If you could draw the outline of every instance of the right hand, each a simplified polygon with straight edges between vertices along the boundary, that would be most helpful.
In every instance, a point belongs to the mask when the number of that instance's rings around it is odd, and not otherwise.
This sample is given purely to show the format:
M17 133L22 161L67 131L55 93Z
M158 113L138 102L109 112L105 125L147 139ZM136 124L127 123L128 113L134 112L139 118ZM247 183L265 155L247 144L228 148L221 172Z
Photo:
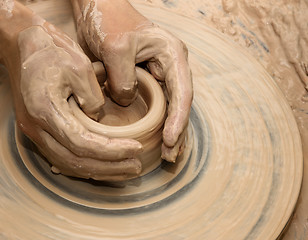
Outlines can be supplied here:
M12 88L15 102L17 121L22 130L39 148L48 159L62 174L77 177L101 180L123 180L139 174L141 170L141 163L135 156L142 151L142 146L138 141L127 139L110 139L104 136L91 132L76 119L66 100L72 95L86 113L92 115L103 105L104 100L93 69L89 60L75 42L46 22L43 26L36 26L28 28L20 32L18 38L20 65L16 64L15 67L21 71L9 71L12 82Z
M137 92L137 82L135 65L142 62L146 63L149 71L155 79L161 82L165 86L168 103L168 111L163 131L162 158L170 162L175 162L178 155L181 154L185 142L186 128L188 124L193 95L192 77L188 61L188 50L184 43L174 35L154 24L135 9L130 4L127 0L99 0L95 1L85 0L72 0L77 26L78 41L86 54L93 60L99 60L103 62L106 69L108 86L110 94L114 101L121 105L127 106L135 99Z

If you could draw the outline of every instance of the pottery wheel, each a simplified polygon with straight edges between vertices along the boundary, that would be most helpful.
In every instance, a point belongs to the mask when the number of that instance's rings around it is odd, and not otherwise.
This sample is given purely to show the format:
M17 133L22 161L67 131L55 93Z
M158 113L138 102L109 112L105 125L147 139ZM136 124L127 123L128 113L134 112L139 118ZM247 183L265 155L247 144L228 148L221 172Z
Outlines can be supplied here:
M220 33L197 22L161 9L155 9L146 5L136 5L137 9L152 20L175 34L187 44L194 81L194 100L191 113L185 152L176 165L164 163L153 171L137 179L120 184L110 185L93 181L85 181L52 174L48 164L39 154L32 143L16 129L7 80L8 76L3 66L1 69L0 100L2 107L0 118L0 239L77 239L81 240L102 239L202 239L214 240L223 239L275 239L279 237L293 211L300 189L302 174L302 152L299 134L292 112L282 94L272 79L256 60ZM46 18L60 27L68 28L73 26L66 22L71 19L67 1L42 1L41 5L53 3L52 8L45 7ZM57 20L48 19L48 14L55 9L59 10ZM65 22L62 27L59 23L59 19Z

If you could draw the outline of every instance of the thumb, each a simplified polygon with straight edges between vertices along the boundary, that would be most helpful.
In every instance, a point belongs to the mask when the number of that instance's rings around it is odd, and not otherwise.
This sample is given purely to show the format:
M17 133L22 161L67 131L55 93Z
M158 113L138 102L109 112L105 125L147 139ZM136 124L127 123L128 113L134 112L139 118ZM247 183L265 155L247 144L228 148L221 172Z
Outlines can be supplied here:
M112 56L112 59L108 59L107 61L104 61L106 68L107 73L107 77L108 89L113 100L119 104L123 106L128 106L136 98L137 94L137 80L135 66L135 57L130 55L126 55L123 57L119 56Z

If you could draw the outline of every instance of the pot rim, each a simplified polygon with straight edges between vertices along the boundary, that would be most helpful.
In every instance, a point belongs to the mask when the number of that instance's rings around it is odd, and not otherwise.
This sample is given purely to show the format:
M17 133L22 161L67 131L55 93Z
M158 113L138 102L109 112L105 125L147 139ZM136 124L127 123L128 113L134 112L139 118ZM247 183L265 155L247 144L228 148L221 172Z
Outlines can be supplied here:
M153 132L162 126L164 122L166 114L166 102L164 94L161 87L153 76L146 71L141 68L136 67L136 72L138 83L138 90L140 90L141 86L144 87L148 95L147 98L150 99L147 104L148 110L144 117L133 123L123 126L113 126L107 125L97 122L90 118L81 110L73 97L69 97L69 104L76 118L89 130L95 133L102 134L109 137L114 138L132 138L136 140L140 138Z

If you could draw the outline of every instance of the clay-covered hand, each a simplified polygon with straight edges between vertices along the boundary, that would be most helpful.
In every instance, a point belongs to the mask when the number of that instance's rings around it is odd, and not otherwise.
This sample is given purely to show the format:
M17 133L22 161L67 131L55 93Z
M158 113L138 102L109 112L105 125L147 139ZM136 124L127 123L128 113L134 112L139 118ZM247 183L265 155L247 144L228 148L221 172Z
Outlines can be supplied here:
M20 77L13 73L9 73L14 80L14 90L17 120L20 127L35 143L56 169L65 175L102 180L123 180L129 177L138 175L141 170L141 162L135 158L142 148L141 144L135 140L123 139L109 139L104 136L91 132L76 119L67 101L70 96L74 97L84 111L91 116L103 105L104 100L98 84L90 61L81 48L63 33L45 22L44 26L34 26L21 31L18 36L18 45L21 64L15 67L21 69Z
M158 80L165 83L169 103L168 108L168 113L163 132L162 158L168 161L174 162L180 151L185 137L185 129L187 125L193 96L191 73L188 63L187 56L188 51L184 43L173 35L154 24L139 13L125 0L72 0L75 15L77 22L77 29L79 41L82 47L89 57L94 60L95 57L103 61L107 72L107 80L111 95L116 102L122 105L128 105L135 97L137 87L135 65L142 62L146 62L149 70L154 77Z

